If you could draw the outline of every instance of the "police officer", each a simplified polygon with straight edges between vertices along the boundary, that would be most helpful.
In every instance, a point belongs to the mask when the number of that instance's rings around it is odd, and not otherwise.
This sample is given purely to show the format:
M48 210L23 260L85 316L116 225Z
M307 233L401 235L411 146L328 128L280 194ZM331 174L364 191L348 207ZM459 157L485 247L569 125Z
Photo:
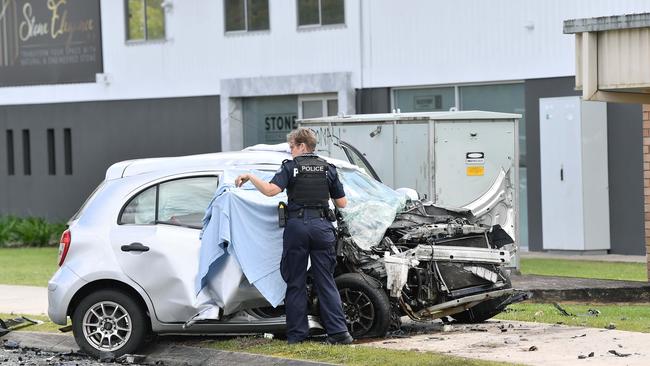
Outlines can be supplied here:
M235 181L237 188L249 180L259 191L268 196L273 196L287 189L288 201L287 206L289 218L284 231L281 273L287 284L285 300L287 324L287 339L289 344L300 343L308 337L307 303L306 274L308 257L311 257L311 270L317 295L319 300L321 318L328 335L327 344L350 344L353 340L347 330L340 297L333 278L333 272L336 265L335 240L335 230L328 218L330 197L338 208L346 207L347 200L335 167L313 153L316 146L316 136L311 129L299 128L290 133L287 137L293 160L286 160L270 182L263 181L258 177L249 173L238 176Z

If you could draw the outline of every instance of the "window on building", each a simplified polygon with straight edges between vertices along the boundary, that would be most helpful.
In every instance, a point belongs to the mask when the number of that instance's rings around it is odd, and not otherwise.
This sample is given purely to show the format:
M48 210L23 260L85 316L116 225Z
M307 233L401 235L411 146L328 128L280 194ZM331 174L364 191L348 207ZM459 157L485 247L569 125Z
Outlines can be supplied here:
M30 135L30 131L27 129L23 129L22 132L23 156L23 169L24 175L31 175L31 158Z
M300 118L316 118L326 116L336 116L338 113L338 100L336 94L323 94L321 95L307 95L299 97L299 114Z
M159 40L165 38L165 33L164 10L162 6L163 0L127 0L126 4L127 10L127 40Z
M447 111L451 108L456 106L455 93L454 87L441 87L437 88L405 89L398 89L394 91L395 108L400 110L400 112L418 112L441 111Z
M298 12L298 25L301 26L326 25L341 24L345 24L344 4L344 0L297 0Z
M7 171L8 175L15 175L15 168L14 145L14 139L13 130L6 130L6 134L7 160Z
M72 164L72 143L71 128L65 128L64 131L64 169L66 175L72 175L72 169L73 171Z
M225 32L238 31L253 31L266 30L270 29L268 0L224 0L225 12Z
M56 175L56 160L55 137L55 133L54 129L47 129L47 141L48 163L48 175Z

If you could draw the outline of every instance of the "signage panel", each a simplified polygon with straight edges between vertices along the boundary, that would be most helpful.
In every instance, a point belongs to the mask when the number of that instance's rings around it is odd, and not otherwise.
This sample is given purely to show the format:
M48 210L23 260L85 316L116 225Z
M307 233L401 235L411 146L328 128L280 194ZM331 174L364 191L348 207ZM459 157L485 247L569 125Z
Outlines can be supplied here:
M100 0L0 0L0 86L7 86L91 82L95 82L96 74L103 72L101 36Z

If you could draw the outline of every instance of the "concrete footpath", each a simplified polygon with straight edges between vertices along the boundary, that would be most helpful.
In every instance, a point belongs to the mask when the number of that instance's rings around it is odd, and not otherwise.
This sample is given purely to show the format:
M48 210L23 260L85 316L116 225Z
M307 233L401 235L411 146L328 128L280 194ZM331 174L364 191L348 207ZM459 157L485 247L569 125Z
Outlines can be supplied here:
M30 314L31 315L46 315L47 313L48 302L47 297L47 288L43 287L27 286L0 285L0 313Z
M419 334L403 338L383 339L363 344L368 346L401 350L427 351L468 358L502 362L509 362L528 365L551 366L595 365L610 366L650 366L650 334L593 328L575 327L553 324L491 320L484 323L472 325L453 324L447 325L433 323L417 325Z

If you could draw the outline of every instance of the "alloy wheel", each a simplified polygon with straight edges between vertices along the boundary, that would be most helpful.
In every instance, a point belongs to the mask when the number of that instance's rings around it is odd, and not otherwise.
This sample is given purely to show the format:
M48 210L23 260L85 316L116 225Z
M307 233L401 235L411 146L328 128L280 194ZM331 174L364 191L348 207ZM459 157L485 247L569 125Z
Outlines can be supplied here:
M372 302L368 296L361 291L353 290L348 288L340 289L340 293L343 309L345 315L346 321L350 326L350 331L353 336L357 334L364 334L369 331L373 325L375 318L375 310Z
M124 346L131 336L133 330L131 317L124 307L112 301L101 301L90 307L83 316L83 335L91 346L100 351L113 351L119 349Z

